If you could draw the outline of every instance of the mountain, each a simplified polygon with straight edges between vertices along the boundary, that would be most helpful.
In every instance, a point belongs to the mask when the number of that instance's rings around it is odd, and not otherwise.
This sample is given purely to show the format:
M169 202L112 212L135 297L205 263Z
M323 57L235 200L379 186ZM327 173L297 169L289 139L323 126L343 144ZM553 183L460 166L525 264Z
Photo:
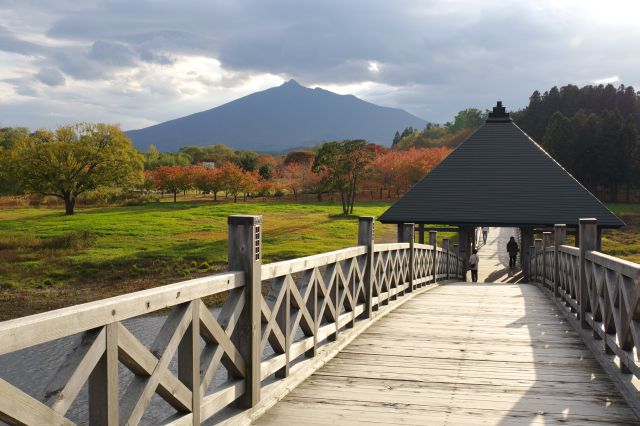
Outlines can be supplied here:
M127 131L128 135L139 149L146 150L151 143L162 151L177 151L181 146L223 144L234 148L268 152L278 152L297 147L314 145L323 141L359 138L389 146L396 131L409 126L420 129L427 125L425 121L401 109L382 107L362 100L352 95L341 95L319 88L312 89L303 86L294 80L289 80L282 85L248 95L215 108L137 130Z

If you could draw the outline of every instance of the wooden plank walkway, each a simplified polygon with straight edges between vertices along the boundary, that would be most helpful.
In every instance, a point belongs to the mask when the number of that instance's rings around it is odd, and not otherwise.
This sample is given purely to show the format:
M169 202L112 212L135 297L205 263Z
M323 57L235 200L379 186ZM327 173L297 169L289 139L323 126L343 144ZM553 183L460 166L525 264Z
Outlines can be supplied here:
M638 420L579 338L554 305L534 286L526 284L481 284L460 283L443 285L413 298L372 326L329 362L257 420L254 424L402 424L413 425L436 424L450 425L501 424L638 424Z

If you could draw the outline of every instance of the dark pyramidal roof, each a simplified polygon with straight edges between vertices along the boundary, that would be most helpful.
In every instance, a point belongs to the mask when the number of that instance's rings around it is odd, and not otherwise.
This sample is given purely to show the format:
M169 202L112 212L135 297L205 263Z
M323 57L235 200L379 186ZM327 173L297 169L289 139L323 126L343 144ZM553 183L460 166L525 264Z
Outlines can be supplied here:
M601 227L619 227L625 224L564 169L512 121L499 101L484 125L468 138L438 166L412 188L378 219L384 223L396 223L407 222L431 224L506 226L551 226L555 224L578 225L580 218L595 217Z

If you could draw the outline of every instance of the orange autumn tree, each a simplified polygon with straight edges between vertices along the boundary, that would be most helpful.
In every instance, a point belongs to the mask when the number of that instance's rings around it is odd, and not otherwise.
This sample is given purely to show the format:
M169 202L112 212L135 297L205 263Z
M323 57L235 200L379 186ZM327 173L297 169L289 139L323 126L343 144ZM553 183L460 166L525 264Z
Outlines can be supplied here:
M173 195L173 201L177 202L177 193L188 189L191 185L188 173L183 167L177 166L162 166L153 171L153 179L156 187L162 191L174 194Z
M453 151L447 147L439 147L437 148L426 148L420 149L412 148L406 151L389 151L377 156L371 164L369 168L369 172L373 181L377 183L381 199L383 190L387 190L387 195L391 197L391 188L394 188L397 195L411 187L427 174Z

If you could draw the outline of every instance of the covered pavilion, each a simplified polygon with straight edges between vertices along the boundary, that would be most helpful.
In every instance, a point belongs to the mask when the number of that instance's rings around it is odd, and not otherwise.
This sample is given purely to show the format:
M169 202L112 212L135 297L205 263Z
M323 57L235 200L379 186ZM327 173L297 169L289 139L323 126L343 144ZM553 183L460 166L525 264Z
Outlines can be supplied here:
M547 230L557 224L565 224L570 232L578 228L580 218L597 218L599 246L602 228L619 228L626 224L572 176L539 145L515 124L499 100L484 124L468 138L443 161L378 218L383 223L416 223L420 243L424 241L424 233L428 230L444 230L433 225L447 225L457 227L461 254L466 260L472 248L474 228L482 226L520 228L521 259L526 262L534 233Z

